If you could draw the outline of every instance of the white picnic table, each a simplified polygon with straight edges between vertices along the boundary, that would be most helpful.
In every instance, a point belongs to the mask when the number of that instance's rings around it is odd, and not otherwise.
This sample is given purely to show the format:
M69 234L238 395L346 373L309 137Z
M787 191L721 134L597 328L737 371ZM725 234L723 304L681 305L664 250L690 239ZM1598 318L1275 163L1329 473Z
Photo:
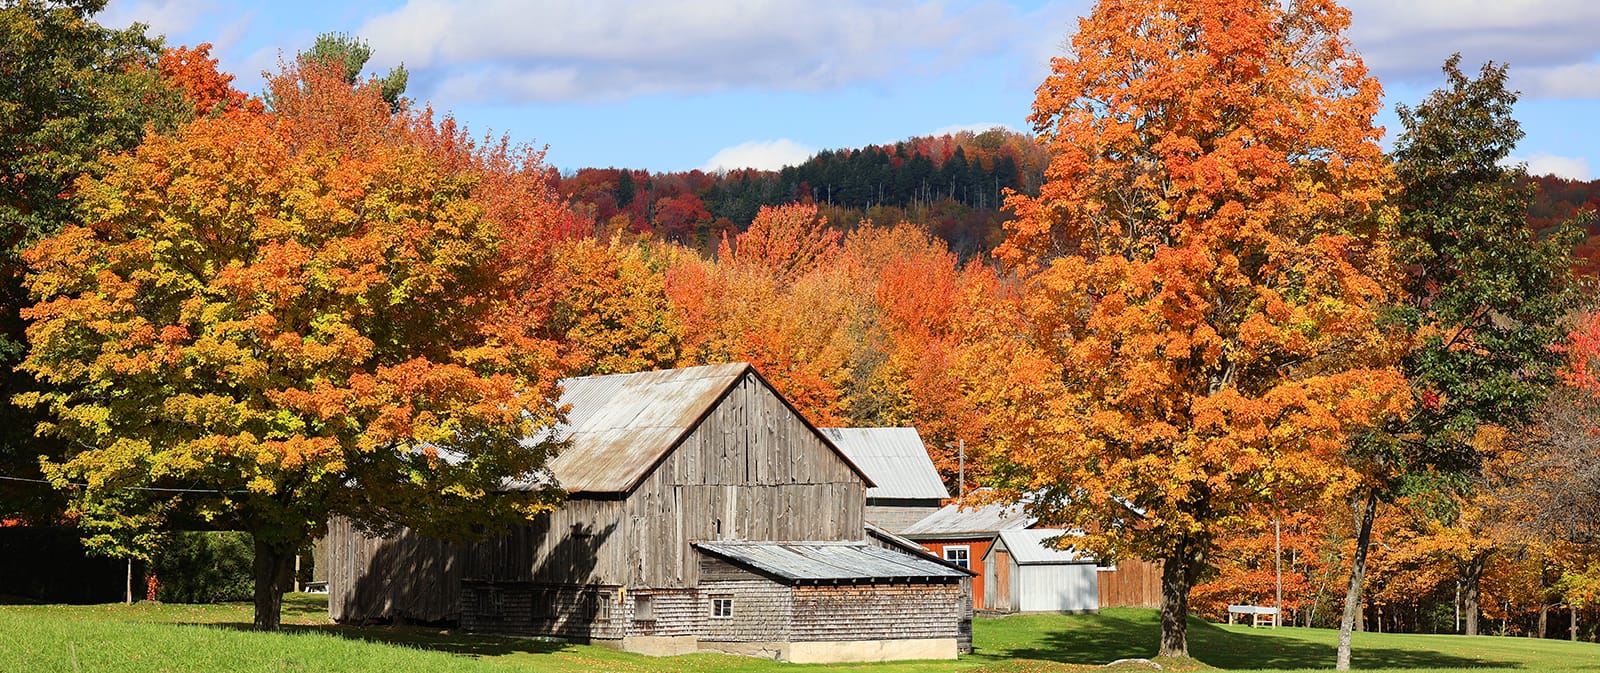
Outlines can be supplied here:
M1278 621L1279 609L1275 607L1248 605L1228 605L1229 624L1234 624L1236 615L1249 615L1252 628L1265 625L1269 625L1276 629Z

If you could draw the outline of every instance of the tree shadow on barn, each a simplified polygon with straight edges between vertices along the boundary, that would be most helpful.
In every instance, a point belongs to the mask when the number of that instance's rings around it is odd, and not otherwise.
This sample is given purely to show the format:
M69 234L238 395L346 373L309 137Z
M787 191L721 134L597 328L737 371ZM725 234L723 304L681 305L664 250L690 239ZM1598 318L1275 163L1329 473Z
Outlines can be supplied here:
M461 630L462 609L481 604L473 590L490 584L498 591L526 590L535 583L568 579L580 585L595 570L597 550L616 532L616 522L599 529L578 525L561 532L559 540L541 555L540 545L551 539L551 516L545 515L500 537L470 543L453 543L428 538L406 531L376 548L351 590L343 593L343 614L364 617L350 623L311 627L305 629L354 639L395 644L468 656L495 656L516 653L550 653L570 647L572 643L519 637L544 635L534 626L533 615L544 612L537 606L530 606L528 614L507 614L505 620L486 622L480 613L475 621L488 627L472 631ZM588 633L570 634L580 641ZM546 595L530 591L531 596Z
M996 620L980 631L976 656L987 659L1032 659L1084 665L1099 665L1125 658L1153 658L1159 647L1160 629L1154 610L1109 609L1100 614L1071 617L1055 615L1019 615ZM1274 633L1263 628L1259 633L1223 629L1202 619L1190 618L1188 628L1190 655L1197 660L1223 670L1324 668L1332 666L1336 654L1334 645L1297 638L1287 632ZM1429 650L1357 645L1352 662L1353 669L1454 669L1492 667L1517 667L1517 663L1460 656Z

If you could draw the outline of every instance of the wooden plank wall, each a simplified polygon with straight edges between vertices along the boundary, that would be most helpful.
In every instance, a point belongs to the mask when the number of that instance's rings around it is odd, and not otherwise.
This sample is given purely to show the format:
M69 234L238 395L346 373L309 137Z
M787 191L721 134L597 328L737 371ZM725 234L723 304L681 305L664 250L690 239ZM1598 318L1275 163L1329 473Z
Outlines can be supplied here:
M619 568L625 568L632 553L624 537L623 501L577 497L569 500L553 512L540 516L532 524L514 529L506 536L467 545L462 576L470 580L504 582L528 582L558 584L623 584L617 578Z
M805 541L820 540L861 540L864 536L865 487L859 476L768 389L748 374L626 501L627 537L634 556L623 583L633 586L690 587L698 582L698 564L692 542L713 540Z
M434 622L453 620L459 617L461 569L459 550L455 545L423 537L405 529L391 538L373 538L363 535L345 517L335 517L330 522L327 543L328 554L329 612L331 618L338 621L388 620Z
M1162 565L1158 562L1153 563L1137 559L1126 558L1118 560L1114 570L1101 570L1097 572L1099 604L1100 608L1113 607L1159 608L1161 598L1160 583Z
M940 509L940 505L936 501L933 505L893 503L895 501L887 501L894 504L870 503L866 506L865 519L891 532L900 532Z

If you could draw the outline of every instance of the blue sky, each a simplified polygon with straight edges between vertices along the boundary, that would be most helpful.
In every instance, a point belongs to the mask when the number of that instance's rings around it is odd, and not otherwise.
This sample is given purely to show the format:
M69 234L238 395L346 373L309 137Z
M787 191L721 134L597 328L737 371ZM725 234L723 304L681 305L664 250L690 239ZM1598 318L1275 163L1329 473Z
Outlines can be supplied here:
M548 163L567 170L593 165L665 171L750 165L769 168L801 160L817 150L891 142L915 135L1000 125L1025 131L1034 89L1091 2L912 2L905 0L543 0L378 0L254 3L219 0L113 0L98 19L111 26L143 21L173 44L214 43L213 54L246 92L261 90L260 72L311 44L320 32L345 32L367 39L374 47L374 68L404 62L412 76L407 95L457 117L476 132L508 133L515 141L549 146ZM1526 134L1515 155L1534 171L1584 179L1600 176L1600 3L1593 0L1345 0L1354 18L1349 38L1385 86L1389 104L1379 122L1396 132L1393 102L1413 104L1442 82L1439 67L1452 52L1463 52L1465 70L1489 60L1512 64L1512 86L1524 94L1516 112Z

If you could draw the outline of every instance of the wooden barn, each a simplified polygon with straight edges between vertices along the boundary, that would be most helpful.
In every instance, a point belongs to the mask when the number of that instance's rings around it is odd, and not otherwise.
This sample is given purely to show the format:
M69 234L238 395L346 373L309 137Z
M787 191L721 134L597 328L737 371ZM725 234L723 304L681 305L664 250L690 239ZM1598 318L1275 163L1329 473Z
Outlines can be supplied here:
M570 496L564 506L503 538L467 545L452 545L405 533L390 539L366 539L344 521L330 525L330 616L339 621L402 619L457 622L466 629L591 641L655 655L711 650L768 656L795 662L864 661L955 657L962 628L961 582L967 574L934 560L887 550L866 541L865 494L873 482L746 363L632 374L574 378L563 382L569 422L557 432L570 444L548 467Z
M866 520L892 532L901 531L937 511L949 497L949 492L939 475L919 434L914 428L824 428L820 430L856 465L874 482L866 491Z

